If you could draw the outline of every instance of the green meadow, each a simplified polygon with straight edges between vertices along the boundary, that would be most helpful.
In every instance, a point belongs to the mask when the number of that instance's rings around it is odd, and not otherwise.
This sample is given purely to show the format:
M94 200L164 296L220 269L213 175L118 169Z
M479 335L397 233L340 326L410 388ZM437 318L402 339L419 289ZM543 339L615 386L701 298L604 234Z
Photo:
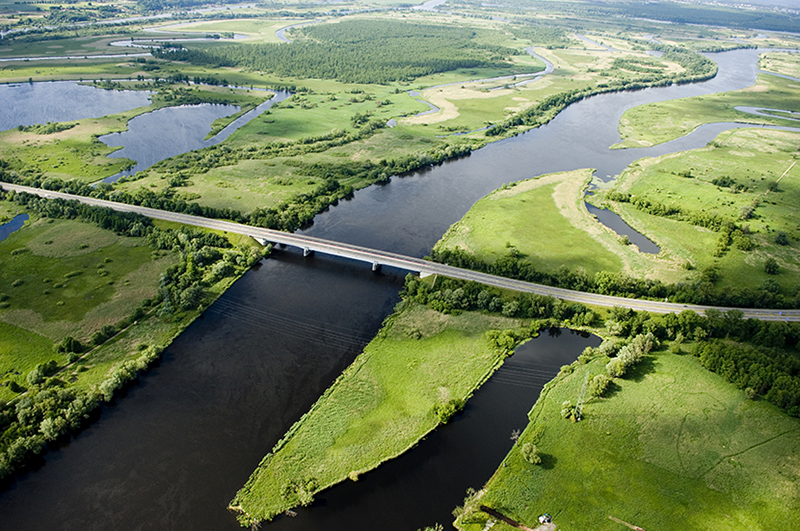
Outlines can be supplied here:
M583 420L577 423L561 418L562 402L576 402L586 376L602 373L606 359L597 359L582 366L576 361L574 371L547 384L529 415L531 422L483 490L470 503L469 516L455 522L462 531L484 530L488 515L477 510L483 504L531 528L538 526L537 516L548 512L559 529L566 531L602 530L615 531L624 528L610 516L644 529L676 529L714 531L793 529L800 526L800 468L796 456L800 455L800 422L762 401L752 401L732 385L700 366L696 357L655 352L646 358L630 377L616 380L608 398L587 398ZM538 466L524 460L521 449L526 443L537 445L542 461ZM491 528L502 531L514 529L499 521Z
M800 232L798 228L796 206L800 200L800 167L796 163L796 155L800 146L800 133L754 129L740 129L722 133L705 148L641 160L631 165L620 177L612 190L668 206L678 206L688 212L700 212L718 216L747 227L754 249L743 250L734 245L722 256L714 256L719 234L685 221L656 216L638 209L632 203L612 202L612 207L630 224L696 270L716 269L718 288L749 286L755 288L774 281L791 294L800 284ZM764 270L765 261L771 257L781 266L777 274L767 274ZM779 233L786 235L786 240L779 243Z
M758 76L757 84L741 90L647 104L630 109L623 114L620 123L620 135L623 141L613 147L619 148L651 146L676 139L690 133L703 124L717 122L737 122L749 124L768 124L792 127L798 127L800 122L779 117L758 115L736 110L739 106L755 107L759 109L776 109L795 112L800 112L800 86L794 81L763 73Z
M348 478L354 481L361 475L408 450L462 405L502 362L504 355L496 350L485 337L486 330L516 328L521 322L512 319L472 312L455 315L446 315L412 303L405 303L404 309L392 316L365 350L337 379L310 410L297 422L264 459L231 504L244 524L270 519L291 508L310 503L316 493Z

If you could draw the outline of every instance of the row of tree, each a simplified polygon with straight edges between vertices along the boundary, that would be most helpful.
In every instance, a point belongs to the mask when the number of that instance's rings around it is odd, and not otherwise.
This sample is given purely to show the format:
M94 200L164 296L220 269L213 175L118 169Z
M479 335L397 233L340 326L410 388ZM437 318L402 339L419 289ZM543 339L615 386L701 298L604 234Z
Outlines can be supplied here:
M473 254L462 249L434 249L431 253L431 259L437 262L511 278L558 287L607 295L655 300L667 299L671 302L714 306L776 308L800 308L800 292L782 292L779 282L774 281L768 282L756 289L746 287L717 290L714 285L717 279L713 269L699 279L675 284L666 284L658 280L632 277L622 272L601 271L590 277L582 267L571 270L565 266L551 273L538 270L534 264L518 251L512 249L493 263L484 262Z

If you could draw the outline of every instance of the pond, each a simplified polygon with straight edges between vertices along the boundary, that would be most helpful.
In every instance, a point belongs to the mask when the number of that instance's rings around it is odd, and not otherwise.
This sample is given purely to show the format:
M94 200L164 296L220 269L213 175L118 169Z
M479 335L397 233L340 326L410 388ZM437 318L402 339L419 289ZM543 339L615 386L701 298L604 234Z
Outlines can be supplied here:
M55 82L8 84L0 85L0 130L8 130L21 125L25 126L50 122L59 122L106 116L149 105L150 91L129 91L105 90L71 81Z
M24 222L29 219L29 214L19 214L7 222L0 225L0 241L4 240L13 233L20 229L24 226Z

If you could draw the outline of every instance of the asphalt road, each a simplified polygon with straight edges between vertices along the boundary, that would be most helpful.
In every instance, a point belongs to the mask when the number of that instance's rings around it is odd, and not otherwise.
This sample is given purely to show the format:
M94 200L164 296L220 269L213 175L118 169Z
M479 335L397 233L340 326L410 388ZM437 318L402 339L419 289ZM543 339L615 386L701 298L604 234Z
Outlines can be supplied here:
M468 270L397 254L318 238L251 226L225 221L160 210L11 184L0 183L0 188L33 194L48 198L61 198L98 206L108 207L118 211L138 213L151 218L251 236L262 243L272 242L298 247L310 252L317 252L350 258L372 264L373 268L384 265L428 275L440 275L452 278L475 281L484 284L501 288L556 297L568 301L607 307L619 306L659 314L682 311L688 309L701 313L709 309L716 309L724 312L736 308L678 304L660 301L641 300L582 292L516 280ZM795 322L800 321L800 310L750 309L740 308L746 318L754 318L762 320Z

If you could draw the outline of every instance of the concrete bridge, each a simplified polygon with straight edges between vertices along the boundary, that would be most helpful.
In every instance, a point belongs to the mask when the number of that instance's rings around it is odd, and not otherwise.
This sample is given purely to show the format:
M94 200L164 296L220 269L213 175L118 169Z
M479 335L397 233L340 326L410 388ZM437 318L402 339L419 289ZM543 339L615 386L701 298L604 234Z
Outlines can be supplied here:
M655 313L679 312L688 309L701 313L709 309L726 311L737 308L688 305L657 301L650 301L582 292L516 280L459 268L389 252L297 234L250 226L231 222L172 212L11 184L0 183L0 189L25 192L47 198L58 198L77 201L96 206L106 207L123 212L134 212L151 218L250 236L263 245L268 243L279 244L301 248L305 257L315 252L352 259L370 264L373 271L386 266L417 273L423 276L437 275L476 282L500 288L555 297L568 301L607 307L620 306ZM800 310L748 309L742 308L745 318L776 321L800 321Z

